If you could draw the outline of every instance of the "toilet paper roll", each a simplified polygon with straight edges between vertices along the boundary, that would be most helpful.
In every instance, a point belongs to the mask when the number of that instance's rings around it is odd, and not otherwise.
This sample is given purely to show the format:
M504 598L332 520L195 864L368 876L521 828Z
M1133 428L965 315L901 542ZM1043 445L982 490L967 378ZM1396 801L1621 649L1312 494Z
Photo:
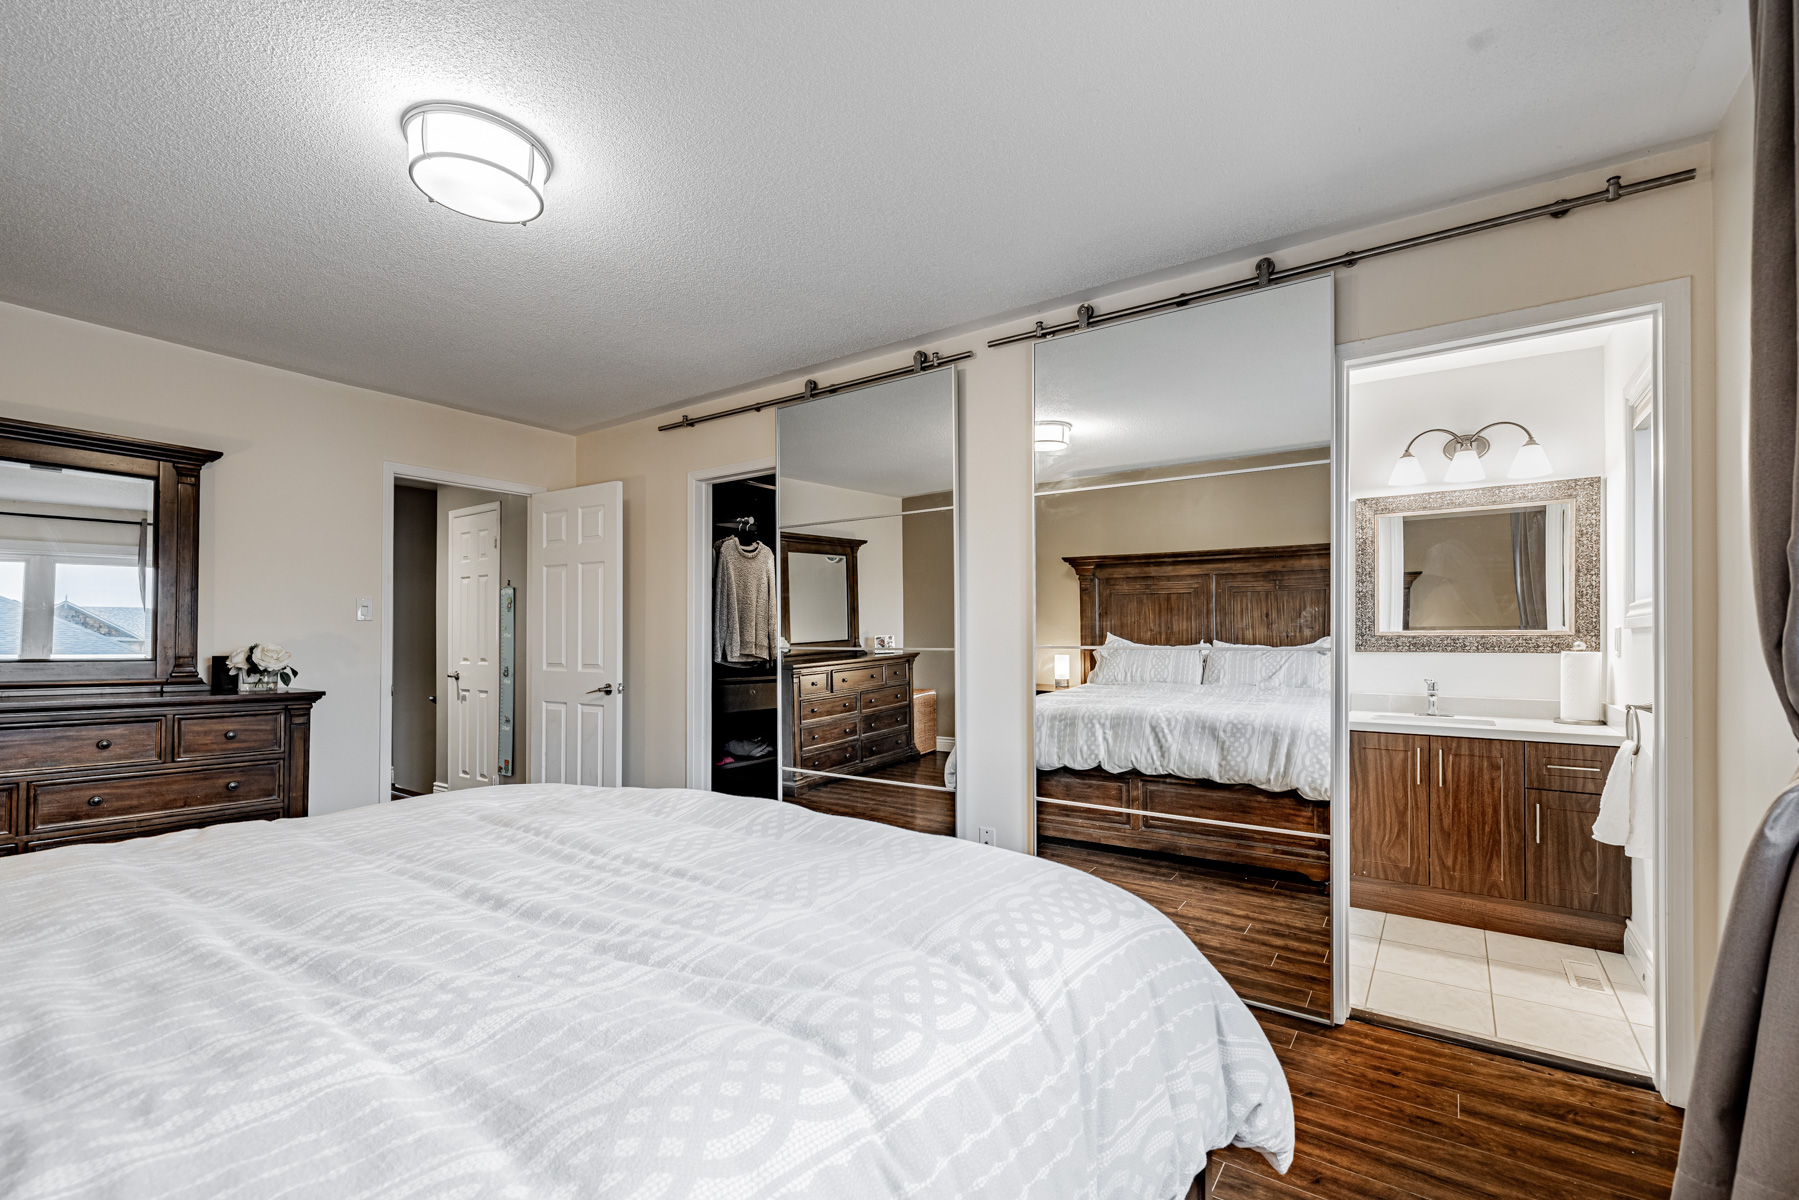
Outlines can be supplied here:
M1563 721L1594 721L1603 719L1603 657L1601 653L1589 651L1568 651L1561 654L1560 680L1560 716Z

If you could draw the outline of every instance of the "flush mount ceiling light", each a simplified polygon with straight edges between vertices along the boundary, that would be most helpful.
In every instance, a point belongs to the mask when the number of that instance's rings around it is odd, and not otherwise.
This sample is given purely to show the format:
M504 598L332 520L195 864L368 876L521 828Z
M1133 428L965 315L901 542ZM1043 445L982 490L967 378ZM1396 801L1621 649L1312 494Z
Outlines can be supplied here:
M1034 432L1034 449L1039 452L1054 452L1064 450L1068 447L1071 424L1064 421L1040 421L1035 423Z
M549 154L540 141L518 125L498 115L465 105L435 102L415 105L401 116L408 149L408 171L413 182L430 200L463 214L490 222L527 224L544 210L543 189L553 167Z
M1419 438L1431 433L1444 433L1448 438L1443 447L1444 456L1451 460L1444 477L1445 482L1457 483L1478 481L1487 478L1479 460L1489 452L1491 444L1483 435L1486 430L1502 425L1512 425L1525 433L1526 441L1515 457L1507 476L1515 479L1534 478L1551 474L1552 468L1546 452L1528 428L1514 421L1495 421L1470 434L1458 434L1448 429L1436 428L1421 432L1408 443L1389 478L1389 487L1412 487L1424 484L1426 479L1422 464L1412 453L1412 446Z

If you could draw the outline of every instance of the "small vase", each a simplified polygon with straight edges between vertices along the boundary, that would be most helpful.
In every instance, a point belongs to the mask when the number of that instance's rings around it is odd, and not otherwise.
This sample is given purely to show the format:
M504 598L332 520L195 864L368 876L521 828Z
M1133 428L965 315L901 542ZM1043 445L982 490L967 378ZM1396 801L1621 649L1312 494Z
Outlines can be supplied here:
M279 691L280 679L279 674L274 672L258 673L245 672L240 677L240 691L246 693L265 693Z

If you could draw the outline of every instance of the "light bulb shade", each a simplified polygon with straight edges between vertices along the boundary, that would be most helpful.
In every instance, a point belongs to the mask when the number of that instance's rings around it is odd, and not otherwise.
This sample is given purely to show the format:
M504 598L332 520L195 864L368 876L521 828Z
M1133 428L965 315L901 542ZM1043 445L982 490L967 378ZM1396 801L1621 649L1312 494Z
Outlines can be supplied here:
M1071 676L1071 654L1054 654L1054 660L1053 677L1057 683L1065 683L1069 681Z
M465 106L435 103L415 106L405 113L401 121L407 142L409 175L416 186L432 200L457 212L486 221L523 224L538 217L544 209L543 190L553 165L547 151L534 136L502 117Z
M1534 478L1549 475L1553 470L1545 450L1533 439L1528 441L1518 452L1509 471L1509 477L1517 479Z
M1063 421L1040 421L1035 423L1034 432L1034 449L1039 452L1051 452L1065 450L1069 444L1071 425Z
M1397 462L1389 478L1389 486L1398 487L1409 487L1423 485L1427 480L1420 460L1408 450Z
M1476 451L1471 448L1458 449L1454 455L1444 477L1446 482L1456 483L1477 481L1485 479L1485 474Z

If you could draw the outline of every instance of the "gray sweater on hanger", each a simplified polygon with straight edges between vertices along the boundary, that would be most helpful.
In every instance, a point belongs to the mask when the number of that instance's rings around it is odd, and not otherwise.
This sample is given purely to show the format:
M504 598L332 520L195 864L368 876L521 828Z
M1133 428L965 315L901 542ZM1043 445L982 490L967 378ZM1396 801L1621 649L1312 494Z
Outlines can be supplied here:
M777 607L774 552L760 541L746 551L735 538L725 538L717 544L714 617L714 656L716 662L732 665L747 665L775 660Z

